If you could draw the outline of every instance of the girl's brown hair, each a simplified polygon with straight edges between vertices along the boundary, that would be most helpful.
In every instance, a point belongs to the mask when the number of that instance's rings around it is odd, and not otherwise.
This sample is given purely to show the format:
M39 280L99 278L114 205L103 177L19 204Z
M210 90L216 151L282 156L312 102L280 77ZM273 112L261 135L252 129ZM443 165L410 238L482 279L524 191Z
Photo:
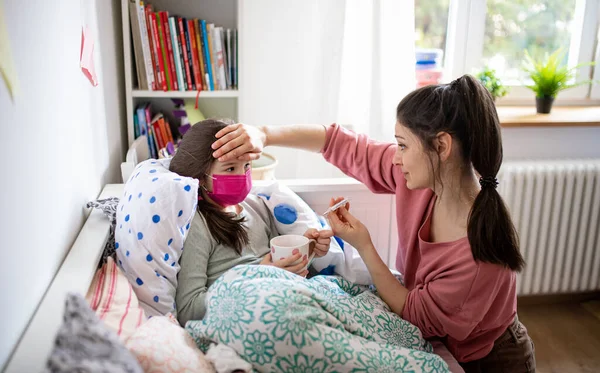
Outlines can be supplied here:
M518 237L507 208L495 187L494 183L502 162L503 154L500 124L492 96L486 88L470 75L465 75L448 84L427 86L413 91L400 102L397 108L397 119L400 124L408 128L419 137L425 148L433 155L434 141L438 133L445 132L457 139L466 165L471 166L483 177L480 181L482 188L475 200L469 215L467 233L473 256L475 260L503 265L515 271L523 270L525 263L519 249ZM439 173L435 177L439 180Z
M170 170L182 176L190 177L200 180L198 195L202 197L197 206L198 211L204 218L210 232L215 240L220 244L231 247L240 255L243 247L249 244L248 233L242 223L246 220L242 217L238 218L232 213L222 211L218 206L207 201L207 196L203 186L214 162L212 144L216 139L217 132L234 122L230 120L219 120L209 119L197 123L190 128L183 137L177 151L170 164Z

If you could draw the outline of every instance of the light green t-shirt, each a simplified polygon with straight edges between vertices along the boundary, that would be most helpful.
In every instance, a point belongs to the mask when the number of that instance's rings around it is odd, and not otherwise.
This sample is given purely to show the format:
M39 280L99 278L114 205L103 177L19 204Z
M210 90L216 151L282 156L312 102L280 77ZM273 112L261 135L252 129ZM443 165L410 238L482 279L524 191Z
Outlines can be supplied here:
M241 255L232 248L217 243L210 233L203 216L197 211L192 221L180 261L180 269L176 294L176 303L179 322L183 325L189 320L201 320L206 313L205 300L207 290L223 273L237 265L244 264L258 264L269 251L270 239L278 235L273 217L264 202L258 197L254 195L250 195L240 204L243 209L238 216L244 216L246 220L244 224L249 234L249 245L243 248Z

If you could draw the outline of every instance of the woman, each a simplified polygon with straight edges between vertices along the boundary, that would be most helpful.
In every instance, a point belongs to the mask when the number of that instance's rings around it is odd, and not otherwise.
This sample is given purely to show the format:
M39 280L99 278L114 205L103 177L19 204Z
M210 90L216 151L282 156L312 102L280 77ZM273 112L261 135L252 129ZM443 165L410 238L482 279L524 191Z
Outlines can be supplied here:
M496 177L502 161L502 147L499 121L492 97L486 89L473 77L466 75L449 84L428 86L417 90L405 97L398 105L395 129L396 145L374 142L364 135L357 135L335 124L328 127L318 125L269 127L255 128L239 124L230 126L217 134L218 140L213 144L214 156L223 161L230 159L248 160L257 158L265 145L278 145L322 152L326 160L365 184L374 192L395 194L399 244L396 262L397 268L404 276L406 287L397 282L377 253L366 228L343 207L329 217L335 234L347 241L359 251L369 270L380 295L393 311L419 327L426 338L440 337L467 372L535 372L534 346L525 328L518 320L516 313L516 275L525 264L519 251L517 235L506 207L496 189Z
M306 258L297 264L291 264L300 259L300 254L272 263L269 240L278 235L273 218L264 202L255 195L249 194L252 184L250 162L237 160L223 162L213 159L211 145L215 140L215 134L232 122L206 120L196 124L187 132L170 164L170 170L180 175L199 179L199 183L197 212L192 221L180 261L181 269L179 273L176 300L179 321L183 326L189 320L201 320L206 312L205 299L207 290L223 273L237 265L254 263L279 267L304 277L308 272L305 268L307 264ZM305 237L317 239L314 251L316 256L324 256L328 251L332 232L310 229L305 232Z

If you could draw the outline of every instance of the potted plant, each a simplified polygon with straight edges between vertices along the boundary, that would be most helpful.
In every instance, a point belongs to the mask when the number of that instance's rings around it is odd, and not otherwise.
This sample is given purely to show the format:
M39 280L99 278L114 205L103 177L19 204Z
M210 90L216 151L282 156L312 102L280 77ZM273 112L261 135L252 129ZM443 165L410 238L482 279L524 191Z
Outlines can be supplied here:
M581 85L590 83L591 81L574 82L577 68L587 65L592 65L592 63L586 63L570 68L564 63L565 52L560 48L549 55L547 53L543 59L537 59L532 58L528 51L525 51L525 59L523 63L523 69L533 81L533 85L526 85L536 94L536 108L538 113L546 114L550 113L554 99L560 91Z
M494 101L504 96L508 93L508 90L497 76L495 70L490 68L486 66L485 68L476 75L476 78L486 87L493 97Z

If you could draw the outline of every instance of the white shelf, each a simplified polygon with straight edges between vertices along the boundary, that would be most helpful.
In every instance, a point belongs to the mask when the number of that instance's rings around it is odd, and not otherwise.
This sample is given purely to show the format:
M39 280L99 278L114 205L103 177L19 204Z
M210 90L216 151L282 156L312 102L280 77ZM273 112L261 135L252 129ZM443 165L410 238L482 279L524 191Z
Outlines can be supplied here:
M132 90L132 97L149 98L196 98L197 94L197 91L158 91L136 90ZM237 98L239 94L237 90L219 90L215 91L200 91L199 98Z

